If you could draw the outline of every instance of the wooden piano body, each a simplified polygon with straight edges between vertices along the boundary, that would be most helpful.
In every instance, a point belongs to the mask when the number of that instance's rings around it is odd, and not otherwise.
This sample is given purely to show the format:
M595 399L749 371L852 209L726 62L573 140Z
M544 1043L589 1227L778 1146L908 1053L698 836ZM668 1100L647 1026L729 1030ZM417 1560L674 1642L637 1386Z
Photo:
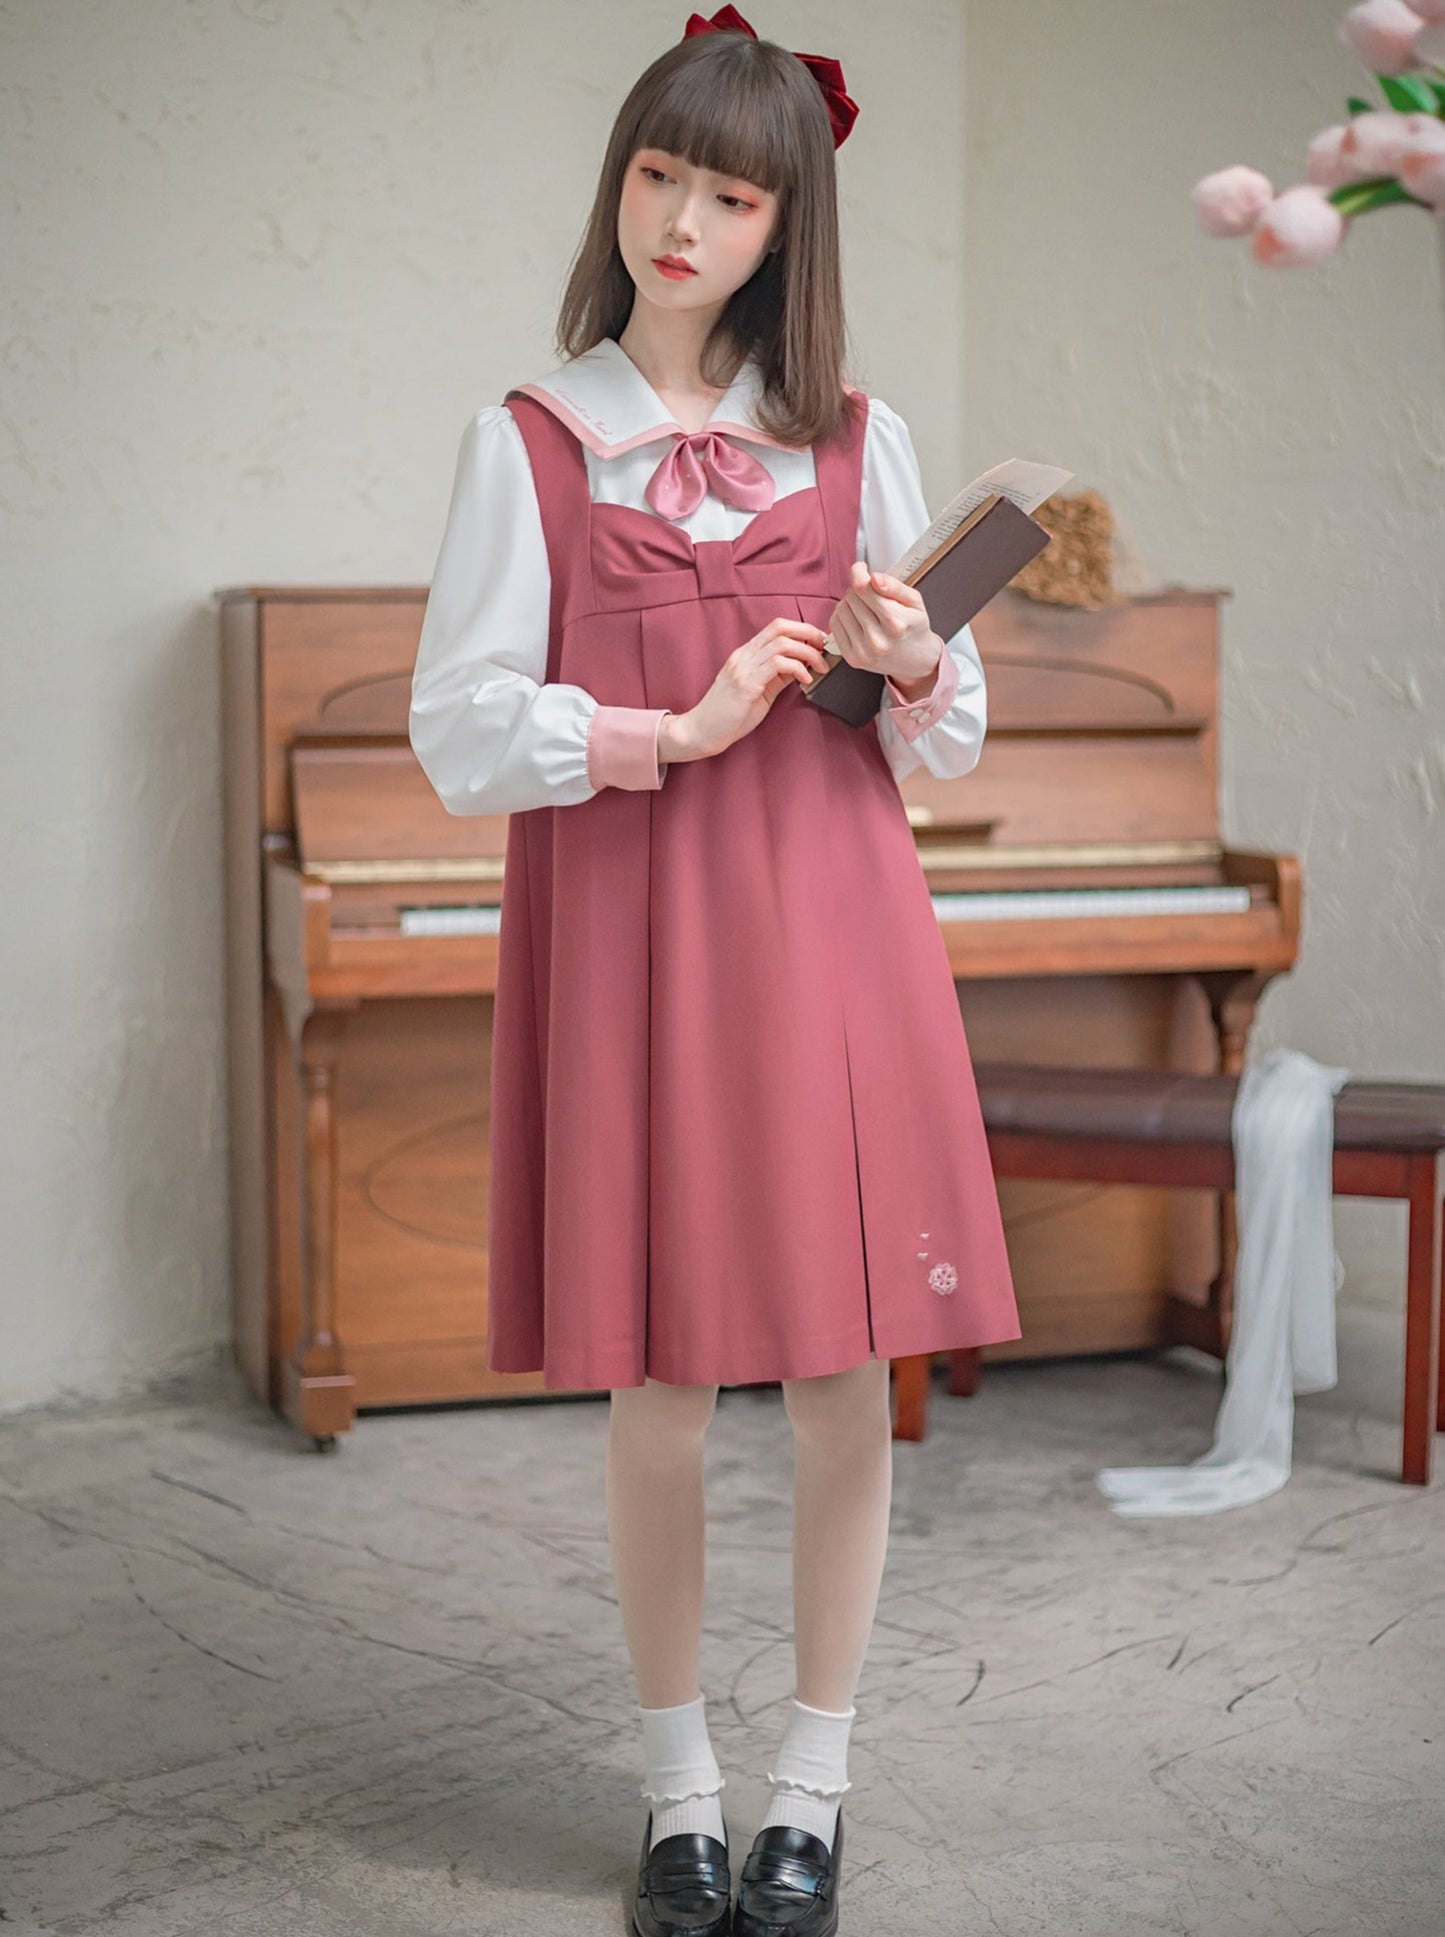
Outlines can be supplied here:
M410 752L405 724L424 588L246 588L222 595L233 1248L236 1354L253 1387L323 1444L352 1423L357 1408L541 1392L541 1375L498 1375L485 1368L489 1052L506 817L447 815ZM1298 869L1288 857L1227 851L1219 841L1216 779L1218 591L1172 591L1089 614L1002 594L973 624L989 679L990 731L979 767L961 781L914 772L902 790L946 939L974 1059L1238 1070L1258 996L1296 957L1300 916ZM1001 1188L1024 1336L985 1357L1049 1356L1187 1342L1218 1350L1232 1263L1230 1199L1113 1187L1007 1183Z

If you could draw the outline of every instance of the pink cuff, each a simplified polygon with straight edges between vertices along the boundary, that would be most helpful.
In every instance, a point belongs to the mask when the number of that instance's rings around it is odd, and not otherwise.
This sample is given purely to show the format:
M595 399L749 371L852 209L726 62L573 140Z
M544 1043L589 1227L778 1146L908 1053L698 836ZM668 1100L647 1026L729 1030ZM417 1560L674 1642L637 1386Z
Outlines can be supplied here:
M911 742L930 727L950 709L958 688L959 678L958 662L944 645L936 672L933 691L917 701L908 701L890 677L885 680L886 692L892 694L895 703L890 702L887 709L905 740Z
M586 744L588 782L596 789L611 785L629 790L656 790L662 786L666 769L660 769L657 754L658 733L661 719L673 709L649 709L599 705L592 714Z

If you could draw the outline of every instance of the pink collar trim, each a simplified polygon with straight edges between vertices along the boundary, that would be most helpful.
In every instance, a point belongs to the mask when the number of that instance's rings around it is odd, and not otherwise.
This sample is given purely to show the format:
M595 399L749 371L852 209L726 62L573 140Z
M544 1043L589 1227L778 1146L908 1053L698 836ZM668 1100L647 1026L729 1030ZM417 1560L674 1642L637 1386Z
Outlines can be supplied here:
M552 412L599 458L610 458L669 435L689 435L670 415L641 372L615 340L609 338L535 382L516 387ZM747 361L703 428L781 449L794 449L758 428L751 413L759 382L756 364Z

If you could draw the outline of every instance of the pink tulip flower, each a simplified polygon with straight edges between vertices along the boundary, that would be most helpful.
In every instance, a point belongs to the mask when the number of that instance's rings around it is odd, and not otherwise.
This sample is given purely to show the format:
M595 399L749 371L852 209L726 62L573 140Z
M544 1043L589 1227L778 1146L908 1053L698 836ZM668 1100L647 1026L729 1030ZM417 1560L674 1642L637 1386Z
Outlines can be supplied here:
M1341 154L1341 144L1347 132L1347 124L1338 124L1324 129L1312 139L1308 146L1306 176L1310 183L1329 189L1359 178L1360 170Z
M1198 213L1201 228L1208 234L1216 236L1239 236L1249 232L1262 211L1270 205L1274 193L1270 180L1259 171L1244 165L1233 165L1202 178L1191 191Z
M1377 74L1401 75L1416 65L1415 38L1424 23L1421 14L1402 0L1363 0L1349 9L1340 25L1340 36L1364 64Z
M1445 0L1410 0L1411 10L1419 15L1427 22L1434 23L1445 22Z
M1340 146L1340 158L1361 177L1390 176L1396 173L1407 147L1410 117L1403 113L1385 110L1365 112L1355 115L1347 125Z
M1398 172L1399 179L1410 193L1438 208L1445 205L1445 120L1420 112L1407 118L1413 125Z
M1309 266L1323 261L1339 247L1344 235L1347 220L1326 197L1326 191L1318 184L1306 183L1287 187L1261 214L1254 228L1250 250L1255 260L1270 267Z

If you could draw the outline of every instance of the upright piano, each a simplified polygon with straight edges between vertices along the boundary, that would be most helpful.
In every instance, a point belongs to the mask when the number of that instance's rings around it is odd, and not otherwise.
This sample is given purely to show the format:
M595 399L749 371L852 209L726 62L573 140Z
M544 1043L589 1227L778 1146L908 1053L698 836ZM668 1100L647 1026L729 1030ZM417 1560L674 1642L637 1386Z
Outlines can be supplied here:
M406 715L426 588L245 587L221 594L235 1351L251 1385L323 1447L352 1425L358 1408L542 1393L541 1374L497 1375L485 1367L489 1055L507 817L448 815L410 751ZM900 788L945 938L974 1059L1239 1070L1259 996L1297 957L1300 875L1292 857L1226 848L1218 817L1218 620L1223 591L1173 589L1094 612L1044 605L1006 591L973 622L989 687L989 732L979 766L958 781L915 770ZM1007 1181L1000 1188L1024 1336L984 1352L990 1358L1055 1356L1192 1342L1216 1350L1232 1262L1231 1201L1204 1194Z

